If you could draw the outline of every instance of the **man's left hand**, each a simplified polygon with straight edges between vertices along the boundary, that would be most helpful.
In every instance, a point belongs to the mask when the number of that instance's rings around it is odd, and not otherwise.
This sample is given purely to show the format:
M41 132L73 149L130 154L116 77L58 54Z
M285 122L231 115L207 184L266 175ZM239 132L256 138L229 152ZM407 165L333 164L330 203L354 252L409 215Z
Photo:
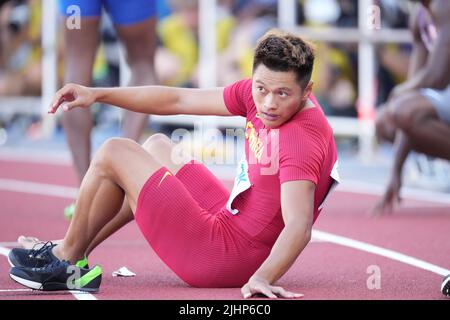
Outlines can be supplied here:
M241 288L241 292L244 298L246 299L256 294L261 294L269 298L274 299L278 297L291 299L294 298L299 298L303 297L303 294L295 293L288 291L284 290L281 286L273 286L269 284L266 280L259 278L255 277L251 277L247 283Z

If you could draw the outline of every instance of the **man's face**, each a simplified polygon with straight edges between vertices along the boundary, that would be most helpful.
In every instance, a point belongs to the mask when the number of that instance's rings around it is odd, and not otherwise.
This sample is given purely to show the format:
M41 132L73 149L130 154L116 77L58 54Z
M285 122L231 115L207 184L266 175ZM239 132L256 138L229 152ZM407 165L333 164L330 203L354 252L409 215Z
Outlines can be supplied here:
M273 71L267 68L264 64L260 64L254 71L252 79L252 95L258 112L258 116L266 127L270 128L274 128L278 127L292 118L303 106L309 94L301 88L296 79L296 75L293 71L285 72L277 71Z

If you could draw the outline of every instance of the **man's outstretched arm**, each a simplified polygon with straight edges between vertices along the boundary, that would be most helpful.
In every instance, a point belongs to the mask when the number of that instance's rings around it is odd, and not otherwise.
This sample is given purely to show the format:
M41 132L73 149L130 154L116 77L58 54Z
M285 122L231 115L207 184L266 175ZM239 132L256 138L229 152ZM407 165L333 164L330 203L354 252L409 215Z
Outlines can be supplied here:
M260 293L265 295L270 298L276 298L277 295L286 298L292 298L301 297L302 295L297 293L289 292L278 286L272 286L292 265L309 242L311 237L313 217L315 185L309 181L290 181L281 184L281 201L282 213L285 226L274 245L269 256L244 286L242 287L241 292L244 298L248 298L254 294Z
M120 107L124 109L141 113L160 115L176 115L180 114L197 115L207 115L228 116L232 115L225 106L223 95L224 88L202 89L194 89L154 86L129 87L109 88L92 88L74 84L67 84L56 93L54 100L49 110L49 113L55 113L60 106L66 111L77 107L86 108L96 102L101 102Z

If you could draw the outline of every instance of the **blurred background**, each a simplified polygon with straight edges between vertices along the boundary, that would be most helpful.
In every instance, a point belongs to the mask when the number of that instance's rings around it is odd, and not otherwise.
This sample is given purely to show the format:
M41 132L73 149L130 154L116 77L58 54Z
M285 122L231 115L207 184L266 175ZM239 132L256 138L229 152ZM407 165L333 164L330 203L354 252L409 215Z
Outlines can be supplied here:
M296 33L316 45L316 61L313 74L314 93L324 110L335 132L340 156L341 174L344 178L383 184L387 178L393 155L391 145L377 143L374 127L377 106L385 102L392 88L406 78L411 48L411 36L408 30L408 20L411 10L411 2L404 0L240 0L156 0L158 9L157 42L155 65L159 84L188 87L203 87L224 86L242 78L251 77L252 55L256 40L268 30L275 27ZM64 46L61 40L61 23L54 0L12 0L1 2L0 13L0 155L21 154L25 156L43 156L70 162L70 156L59 117L45 115L55 91L64 84ZM119 86L128 82L130 74L111 21L104 13L100 30L101 39L92 74L94 86ZM408 159L405 177L405 185L450 193L450 172L447 161L435 160L431 166L429 159L418 154ZM238 128L244 125L243 119L233 118L174 116L151 116L143 138L155 132L163 132L169 135L177 128L192 130L198 121L221 132L228 128ZM120 136L121 111L116 108L99 104L93 107L95 124L92 137L94 150L110 136ZM212 152L198 145L200 152ZM228 152L222 149L213 152Z

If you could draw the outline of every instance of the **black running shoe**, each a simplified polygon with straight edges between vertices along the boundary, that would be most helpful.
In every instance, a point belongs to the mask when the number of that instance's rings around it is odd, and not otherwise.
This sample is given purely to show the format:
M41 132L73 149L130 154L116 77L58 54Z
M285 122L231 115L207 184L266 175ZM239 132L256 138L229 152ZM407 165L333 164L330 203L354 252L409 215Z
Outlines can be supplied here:
M445 277L441 286L441 290L442 294L447 295L445 296L450 297L450 274Z
M13 267L38 268L43 267L55 261L60 260L52 253L52 249L57 245L49 241L43 244L41 243L35 245L35 247L43 245L38 249L33 249L15 248L10 251L8 255L8 260L12 268ZM81 260L76 263L76 266L83 268L88 268L88 262L86 257L85 259Z
M15 248L10 251L8 255L8 261L12 267L16 267L39 268L49 264L60 259L53 255L52 250L56 245L49 241L43 244L41 243L35 245L34 247L43 245L38 249L31 249Z
M35 290L50 291L73 290L92 292L98 292L102 278L102 270L100 266L96 266L91 269L81 268L71 264L67 261L63 260L63 261L58 260L41 268L35 268L13 267L10 271L10 277L15 281L27 287Z

